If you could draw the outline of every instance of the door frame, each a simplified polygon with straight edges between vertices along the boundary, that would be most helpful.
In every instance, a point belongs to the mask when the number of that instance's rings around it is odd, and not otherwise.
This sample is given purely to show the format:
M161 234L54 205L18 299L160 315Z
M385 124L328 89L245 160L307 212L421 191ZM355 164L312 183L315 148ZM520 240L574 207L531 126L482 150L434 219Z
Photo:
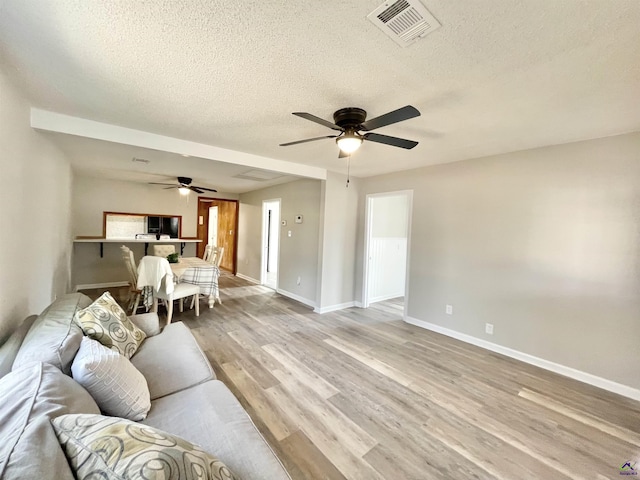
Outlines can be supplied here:
M260 284L265 286L266 280L266 273L268 258L266 254L267 242L268 237L266 220L266 214L267 210L266 207L268 203L278 203L279 217L279 223L281 218L281 209L282 203L281 198L262 200L262 211L261 224L262 234L261 257ZM277 248L278 250L276 283L276 289L278 289L280 268L280 254L281 236L280 225L277 225L279 231Z
M201 201L206 202L211 201L235 203L235 219L233 244L234 248L233 257L233 265L232 272L235 276L237 272L238 240L239 212L240 203L239 200L223 198L202 196L198 196L196 204L196 239L202 240L197 244L197 256L202 256L208 240L208 208L206 223L203 218L203 224L205 227L202 239L199 235L199 209ZM220 213L218 217L220 220Z
M369 299L369 283L368 279L369 271L369 259L370 245L372 230L372 224L373 208L372 210L373 199L376 198L405 195L407 199L407 250L405 270L405 285L404 300L405 306L403 316L406 319L406 305L408 304L409 288L409 273L411 246L411 236L413 201L413 190L402 190L398 191L386 192L366 195L365 210L365 227L364 248L363 269L362 298L361 300L362 308L368 308L370 304Z

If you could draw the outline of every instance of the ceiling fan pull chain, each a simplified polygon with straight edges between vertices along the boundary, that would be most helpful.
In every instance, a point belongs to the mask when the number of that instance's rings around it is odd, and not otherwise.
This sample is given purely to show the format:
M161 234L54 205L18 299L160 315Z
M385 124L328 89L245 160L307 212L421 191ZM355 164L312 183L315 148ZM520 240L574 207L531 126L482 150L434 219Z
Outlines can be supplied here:
M348 157L348 168L347 175L346 188L350 187L349 186L350 180L350 164L351 154L349 154Z

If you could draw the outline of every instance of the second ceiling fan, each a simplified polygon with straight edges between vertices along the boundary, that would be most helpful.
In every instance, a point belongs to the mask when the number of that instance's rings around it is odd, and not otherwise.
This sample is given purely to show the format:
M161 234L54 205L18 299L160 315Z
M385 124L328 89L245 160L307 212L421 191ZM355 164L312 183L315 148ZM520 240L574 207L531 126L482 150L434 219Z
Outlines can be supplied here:
M416 117L420 116L420 112L415 107L409 105L366 121L367 112L361 108L351 107L339 109L333 114L334 124L307 112L294 112L292 114L340 132L336 135L329 135L280 144L280 146L289 146L329 138L335 138L340 149L339 156L341 158L349 156L359 148L364 140L375 142L406 149L411 149L418 145L418 142L401 138L373 133L361 133L362 131L366 132Z
M217 190L205 187L191 185L192 179L188 177L181 177L177 177L178 183L176 184L165 183L149 182L149 184L154 185L163 185L167 187L164 189L170 189L177 188L181 194L185 195L192 191L193 191L199 194L205 193L205 191L213 192L217 192Z

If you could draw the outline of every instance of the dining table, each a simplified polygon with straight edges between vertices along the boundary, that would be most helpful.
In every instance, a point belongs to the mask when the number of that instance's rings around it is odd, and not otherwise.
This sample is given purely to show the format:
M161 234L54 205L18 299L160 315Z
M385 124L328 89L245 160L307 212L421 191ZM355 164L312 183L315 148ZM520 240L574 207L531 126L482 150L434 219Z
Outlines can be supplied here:
M220 302L218 283L220 273L219 268L215 265L198 257L179 257L178 262L169 264L174 275L175 281L182 283L188 283L200 286L200 294L208 297L209 308L213 308L216 301Z

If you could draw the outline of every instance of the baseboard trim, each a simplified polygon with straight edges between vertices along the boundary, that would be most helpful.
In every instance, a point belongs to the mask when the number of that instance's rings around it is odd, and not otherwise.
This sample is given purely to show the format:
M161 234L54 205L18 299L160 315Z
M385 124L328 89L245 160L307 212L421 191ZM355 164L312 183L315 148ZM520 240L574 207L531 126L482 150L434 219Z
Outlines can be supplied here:
M86 284L79 284L74 287L74 291L85 290L85 289L106 288L119 287L128 286L130 282L123 281L118 282L108 282L104 283Z
M640 401L640 390L585 372L522 352L462 333L434 324L407 316L405 316L404 321L410 324L430 330L462 341L524 362L544 369L629 398Z
M320 308L316 307L314 308L314 312L317 313L322 314L331 312L344 309L349 308L356 306L356 302L355 301L351 301L351 302L342 303Z
M392 299L400 297L404 297L405 293L404 291L399 293L377 297L373 298L369 300L369 304L375 303Z
M260 284L260 281L258 280L243 274L237 272L236 275L238 277L245 280L255 284Z
M308 299L293 293L280 289L276 289L276 292L282 295L297 301L315 309L316 305L314 301Z

